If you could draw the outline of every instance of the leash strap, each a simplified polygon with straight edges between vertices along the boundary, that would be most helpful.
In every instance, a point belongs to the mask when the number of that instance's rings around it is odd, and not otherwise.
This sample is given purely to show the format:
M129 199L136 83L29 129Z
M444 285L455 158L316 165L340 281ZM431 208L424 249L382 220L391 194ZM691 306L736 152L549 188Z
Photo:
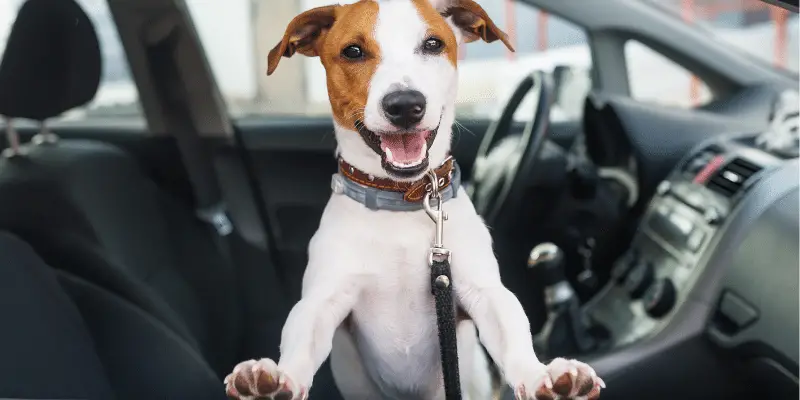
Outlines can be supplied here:
M431 279L432 291L435 301L436 315L445 392L447 400L461 400L460 382L457 347L456 325L454 303L452 293L450 264L448 260L434 261L431 266Z
M443 224L448 218L442 209L443 200L439 188L438 179L432 171L429 175L431 183L431 188L426 194L423 200L423 207L436 226L434 242L430 250L428 263L431 270L431 288L435 301L436 316L445 393L446 400L461 400L460 383L457 347L455 304L452 293L452 281L450 264L451 258L451 252L443 246ZM430 204L432 196L437 202L437 208L433 209Z

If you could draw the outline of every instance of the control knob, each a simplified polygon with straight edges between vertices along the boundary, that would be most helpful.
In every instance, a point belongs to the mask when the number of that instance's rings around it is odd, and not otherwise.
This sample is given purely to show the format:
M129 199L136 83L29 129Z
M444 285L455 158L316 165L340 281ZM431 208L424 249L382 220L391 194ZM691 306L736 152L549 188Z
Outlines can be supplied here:
M655 279L655 272L652 263L645 261L641 262L632 269L628 275L624 283L625 288L632 299L640 299L645 293Z
M704 210L703 215L704 221L710 225L719 225L723 218L722 214L717 208L713 207L709 207Z
M677 291L673 282L668 277L657 281L648 288L643 298L643 303L646 313L653 318L660 318L668 314L676 304L677 298Z

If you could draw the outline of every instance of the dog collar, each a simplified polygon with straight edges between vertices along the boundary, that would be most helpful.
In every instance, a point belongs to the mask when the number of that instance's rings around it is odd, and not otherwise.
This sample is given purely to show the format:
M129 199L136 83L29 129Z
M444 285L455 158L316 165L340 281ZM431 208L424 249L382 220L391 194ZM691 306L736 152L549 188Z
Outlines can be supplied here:
M422 201L430 186L429 178L425 177L419 180L411 182L396 181L391 179L374 177L352 166L342 159L339 159L339 172L333 175L332 184L332 189L335 194L343 194L373 210L402 211L414 211L423 209ZM440 192L443 202L456 197L460 186L460 169L453 158L449 157L443 164L434 170L439 182Z

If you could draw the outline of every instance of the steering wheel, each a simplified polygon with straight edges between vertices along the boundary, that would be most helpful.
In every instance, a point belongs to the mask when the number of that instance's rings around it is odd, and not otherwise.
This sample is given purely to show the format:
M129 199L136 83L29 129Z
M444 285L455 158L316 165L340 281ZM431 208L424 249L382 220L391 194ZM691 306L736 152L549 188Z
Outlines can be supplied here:
M515 206L521 200L524 189L524 171L530 171L535 165L547 136L550 113L555 94L554 85L550 76L542 71L534 71L523 79L513 93L498 119L491 124L483 138L476 157L472 173L472 185L469 192L477 211L490 226L496 221L501 209ZM511 135L511 128L514 114L528 94L535 87L537 94L533 119L527 122L521 135Z

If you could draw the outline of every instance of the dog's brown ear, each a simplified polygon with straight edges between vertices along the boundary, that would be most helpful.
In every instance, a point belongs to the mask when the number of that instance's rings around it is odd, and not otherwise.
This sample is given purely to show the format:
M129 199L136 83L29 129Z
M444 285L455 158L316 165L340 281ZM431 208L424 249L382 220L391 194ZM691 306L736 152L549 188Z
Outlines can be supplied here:
M441 15L445 17L452 17L452 22L463 32L465 42L471 42L481 39L489 43L499 40L511 51L515 51L509 39L508 35L504 32L493 22L484 9L473 0L449 0Z
M317 41L334 23L339 5L331 5L311 9L295 17L289 24L282 39L268 54L268 65L267 74L270 75L275 71L280 61L281 57L291 57L297 52L310 57L318 56L317 47Z

